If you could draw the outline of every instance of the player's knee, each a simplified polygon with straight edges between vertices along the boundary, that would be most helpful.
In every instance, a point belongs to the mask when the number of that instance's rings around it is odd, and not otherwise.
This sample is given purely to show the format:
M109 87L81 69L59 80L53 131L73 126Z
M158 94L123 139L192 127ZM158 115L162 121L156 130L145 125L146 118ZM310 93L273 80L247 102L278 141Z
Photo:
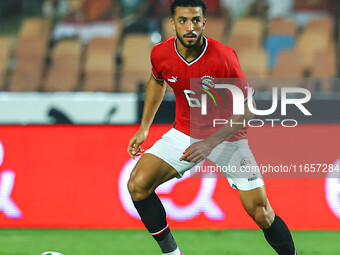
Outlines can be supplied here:
M141 200L145 198L152 193L152 190L146 185L146 181L144 177L141 175L134 175L132 174L129 180L128 185L128 189L132 199L135 201L137 201Z
M265 229L270 227L272 222L271 220L270 213L271 212L268 212L264 206L257 206L254 211L254 215L252 216L254 220L260 228Z

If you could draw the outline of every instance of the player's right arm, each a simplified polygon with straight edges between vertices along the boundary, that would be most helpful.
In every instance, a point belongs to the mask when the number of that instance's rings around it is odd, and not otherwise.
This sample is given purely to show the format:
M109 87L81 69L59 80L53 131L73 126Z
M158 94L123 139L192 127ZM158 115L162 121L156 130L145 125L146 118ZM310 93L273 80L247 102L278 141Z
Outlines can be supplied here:
M141 124L139 129L134 136L130 139L128 147L128 152L131 158L135 159L135 156L141 155L144 150L141 148L141 144L144 142L147 137L149 129L152 123L156 113L164 97L166 86L164 85L164 81L157 81L151 74L146 90L145 99Z

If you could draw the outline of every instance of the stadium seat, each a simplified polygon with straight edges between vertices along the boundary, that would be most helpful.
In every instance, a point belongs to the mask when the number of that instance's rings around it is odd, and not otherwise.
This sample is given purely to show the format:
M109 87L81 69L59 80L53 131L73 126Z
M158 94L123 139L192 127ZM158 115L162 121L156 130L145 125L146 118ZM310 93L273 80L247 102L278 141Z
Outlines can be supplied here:
M299 50L296 50L292 51L284 51L279 54L278 60L272 72L271 78L303 78L304 76L305 71L304 58L304 54L303 53L298 51Z
M114 87L113 82L115 71L114 63L117 40L117 38L94 38L89 41L87 48L84 70L84 83L83 90L88 91L97 91L114 92Z
M241 18L237 20L233 26L231 33L231 37L235 35L250 35L257 38L258 37L262 38L264 31L265 27L264 26L264 22L262 19L254 17L244 17L246 18Z
M86 91L99 91L110 92L114 92L113 80L114 76L113 72L101 72L98 71L94 72L90 72L86 73L85 78L84 88L82 88Z
M7 69L10 53L11 39L7 37L0 37L0 90L2 90L4 89L4 85Z
M276 62L277 57L280 52L287 50L291 50L294 48L295 44L295 40L293 36L289 35L278 35L274 34L276 35L271 35L266 38L265 41L264 45L265 49L268 54L268 66L269 70L272 70Z
M227 45L235 49L238 54L245 50L252 49L259 49L262 43L264 31L264 22L259 18L251 17L242 18L237 20L234 25L232 29L228 44Z
M292 20L280 19L274 19L269 22L268 33L268 35L283 35L295 37L297 30L297 26L296 22Z
M4 72L0 72L0 91L5 89L5 84L4 86L5 82L5 78L6 74Z
M82 43L76 40L63 40L59 42L58 43L55 47L52 52L52 56L53 58L61 56L76 56L80 57L82 53Z
M224 40L226 28L226 24L225 19L221 18L217 18L209 17L207 20L206 27L204 31L204 35L208 37L212 38L219 41L219 42L223 42Z
M45 82L43 89L45 91L75 91L77 87L79 79L79 72L73 72L75 71L69 72L58 69L53 69L48 72L47 79Z
M14 74L27 74L29 73L40 77L43 69L43 65L44 65L43 59L35 58L21 58L17 60L17 64L15 70L14 69Z
M85 73L92 72L112 72L114 68L113 66L113 62L114 58L113 59L113 54L106 54L100 53L102 54L94 54L90 55L86 58L85 69Z
M0 36L0 63L4 62L2 61L7 61L9 57L10 53L11 39L7 37Z
M334 25L332 20L327 18L317 18L310 21L306 26L302 33L299 37L297 41L297 49L305 53L306 59L306 68L310 69L313 64L314 55L318 53L327 52L331 50L332 44L334 40Z
M315 18L317 19L313 19L309 22L307 24L304 30L304 32L321 33L323 33L333 36L334 29L334 25L332 20L328 18Z
M141 83L145 85L148 81L151 74L151 68L150 57L151 51L153 44L151 43L150 36L145 34L129 34L125 39L123 50L123 69L121 75L121 79L119 85L119 90L123 92L133 92L137 91L137 85ZM138 45L138 47L135 46Z
M9 87L9 91L38 91L40 87L40 83L41 79L40 77L31 73L14 73L14 74L11 79L11 82Z
M89 41L86 52L87 55L95 54L99 53L110 54L113 56L116 50L117 38L113 38L95 37L97 38L93 38Z
M89 91L105 91L110 92L114 90L113 87L114 68L113 61L113 53L109 54L98 53L96 54L92 54L87 57L85 65L85 77L84 90Z
M323 52L328 51L331 45L331 39L330 35L326 32L325 33L321 32L315 33L317 32L307 32L309 33L304 33L298 38L297 45L297 49L304 53L306 58L306 68L310 68L312 64L313 59L313 55L318 52Z
M63 40L56 45L51 54L52 58L51 59L52 63L50 69L48 70L46 78L43 85L43 91L72 91L76 90L79 83L80 71L80 62L82 55L82 45L79 41L75 40Z
M297 45L300 50L311 52L323 51L328 50L331 42L331 39L329 35L325 32L326 33L320 32L317 33L313 32L309 32L307 33L303 33L298 39L298 43Z
M262 38L258 37L254 37L250 35L244 35L240 34L242 35L235 35L231 37L230 38L228 43L226 44L230 47L234 48L237 54L241 54L244 51L246 51L250 49L260 49L261 47L261 42Z
M335 51L329 51L327 52L319 52L314 55L313 58L311 69L311 77L314 78L332 78L336 77L337 72L336 67L336 58Z
M11 80L8 90L12 91L32 91L40 89L41 82L45 61L50 31L51 22L40 18L27 18L22 23L19 33L17 43L15 50L16 64Z
M13 74L11 80L9 88L10 91L34 91L40 89L40 84L42 76L43 64L43 58L17 58L17 64Z
M53 63L52 66L48 72L48 74L44 83L43 90L46 91L72 91L76 90L78 84L78 80L80 75L80 61L79 57L73 56L60 56L53 59Z
M20 28L19 35L18 37L21 38L25 38L40 37L44 32L44 24L43 19L37 18L28 18L24 20Z
M137 70L128 74L125 73L119 86L120 86L119 89L120 92L137 92L140 85L145 89L145 87L151 75L151 66L149 71L143 71Z
M265 78L268 76L267 67L267 55L265 51L261 49L250 49L252 50L241 51L243 52L239 54L239 59L241 66L242 69L248 78Z
M44 19L40 18L26 18L22 23L18 36L19 40L23 39L32 38L43 37L46 41L50 38L49 37L51 30L52 22L49 20Z
M289 64L291 62L297 63L300 66L304 66L305 60L305 54L297 49L293 49L295 50L291 50L283 51L281 52L278 57L277 64L283 64L281 63L287 64L285 63Z
M162 39L163 41L171 37L176 35L176 34L171 25L170 21L171 17L165 17L162 22Z
M47 43L46 38L38 36L39 37L23 38L19 38L19 39L17 43L15 51L17 59L18 58L25 58L29 57L34 58L43 58L46 56L47 48Z
M60 56L53 59L52 60L52 65L50 69L55 69L60 70L66 72L73 72L77 73L80 72L80 58L77 56Z

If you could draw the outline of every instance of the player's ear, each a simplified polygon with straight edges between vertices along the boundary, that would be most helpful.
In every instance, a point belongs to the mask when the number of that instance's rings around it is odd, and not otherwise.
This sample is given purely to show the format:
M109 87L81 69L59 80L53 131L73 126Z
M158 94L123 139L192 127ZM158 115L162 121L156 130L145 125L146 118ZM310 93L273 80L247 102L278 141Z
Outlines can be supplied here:
M206 18L203 18L203 22L202 24L203 26L202 25L203 30L205 30L206 24Z
M175 24L175 22L173 18L171 18L170 21L172 27L174 31L176 31Z

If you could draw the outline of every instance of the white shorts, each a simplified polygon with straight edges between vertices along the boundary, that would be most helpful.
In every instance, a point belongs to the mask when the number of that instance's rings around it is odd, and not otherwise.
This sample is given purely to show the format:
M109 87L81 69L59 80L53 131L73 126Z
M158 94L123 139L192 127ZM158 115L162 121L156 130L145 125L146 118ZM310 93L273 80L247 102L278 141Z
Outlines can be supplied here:
M219 166L233 188L240 190L251 190L263 186L264 182L262 177L259 171L255 173L254 169L258 169L255 159L248 145L248 140L244 139L233 142L223 142L214 148L207 158L217 166ZM180 177L188 170L194 167L195 163L179 160L185 150L192 144L201 140L191 138L191 137L173 128L166 133L152 146L145 152L152 154L160 158L176 169Z

